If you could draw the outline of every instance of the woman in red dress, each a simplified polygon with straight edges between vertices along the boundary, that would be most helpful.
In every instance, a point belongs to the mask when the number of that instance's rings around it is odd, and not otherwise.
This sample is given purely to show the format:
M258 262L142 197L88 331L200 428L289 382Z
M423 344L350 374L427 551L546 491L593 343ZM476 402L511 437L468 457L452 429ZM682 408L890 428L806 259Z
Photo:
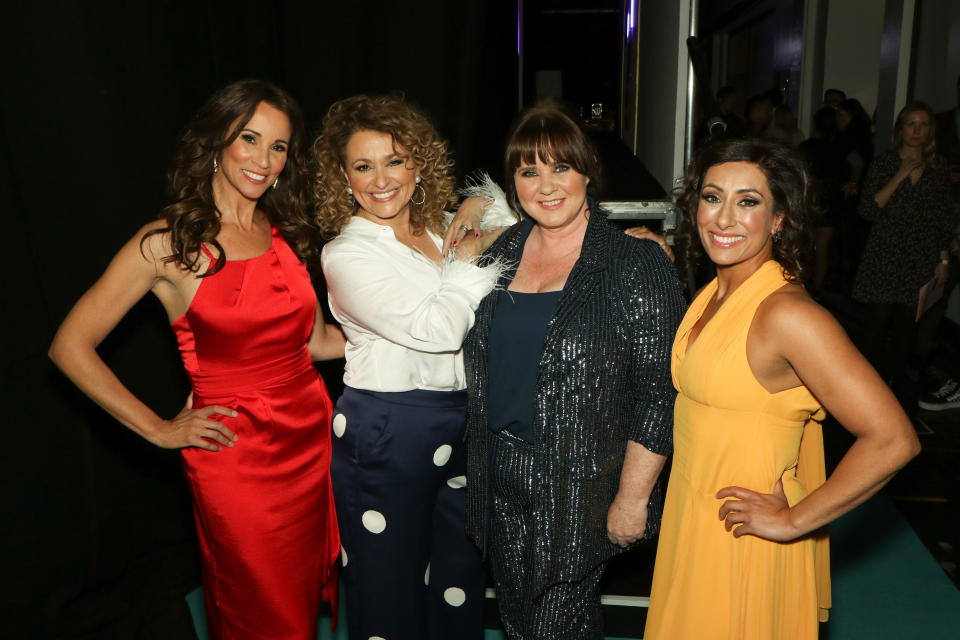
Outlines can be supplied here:
M175 200L161 212L160 219L143 227L118 253L98 281L80 299L58 329L49 356L81 390L123 424L159 447L179 449L193 495L211 640L225 638L315 640L319 602L335 597L339 539L329 477L331 401L311 361L343 356L344 340L340 330L323 322L304 261L314 256L313 227L307 216L303 126L299 108L287 94L266 82L249 80L232 83L212 96L183 134L170 176ZM194 390L184 409L172 419L161 418L130 392L98 356L95 348L148 291L159 297L174 331Z

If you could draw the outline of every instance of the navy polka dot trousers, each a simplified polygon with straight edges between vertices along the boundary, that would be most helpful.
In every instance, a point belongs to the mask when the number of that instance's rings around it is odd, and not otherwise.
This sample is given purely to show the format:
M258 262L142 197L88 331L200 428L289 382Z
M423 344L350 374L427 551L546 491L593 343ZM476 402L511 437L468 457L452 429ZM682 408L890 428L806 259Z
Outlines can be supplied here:
M350 640L479 640L483 638L484 572L479 552L465 534L466 457L464 439L467 394L463 391L440 391L374 392L347 387L336 405L333 420L333 452L331 471L342 543L342 575Z

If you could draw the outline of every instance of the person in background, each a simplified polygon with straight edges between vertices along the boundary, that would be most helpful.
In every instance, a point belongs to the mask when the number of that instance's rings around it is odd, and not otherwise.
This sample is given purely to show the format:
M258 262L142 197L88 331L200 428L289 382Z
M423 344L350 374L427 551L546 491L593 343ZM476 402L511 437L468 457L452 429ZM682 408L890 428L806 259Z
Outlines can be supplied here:
M822 107L813 115L814 136L799 145L798 150L804 160L809 177L813 182L818 194L816 206L817 213L814 217L815 241L814 270L810 285L811 292L815 295L823 289L833 255L833 233L840 224L840 218L843 212L843 198L841 194L841 185L846 183L849 168L839 150L836 111L830 107Z
M838 104L847 99L847 97L844 91L836 88L833 88L825 90L822 103L824 107L836 108Z
M739 97L736 88L729 86L724 86L719 89L716 97L720 116L722 117L726 125L724 135L727 137L743 137L746 129L746 124L742 118L738 115L739 101Z
M773 111L774 107L768 94L759 94L748 99L745 109L747 122L746 135L753 137L764 137L773 120Z
M836 107L837 128L839 132L839 142L843 156L850 167L850 174L847 182L843 187L844 193L847 198L853 197L858 193L866 168L873 156L873 144L870 118L861 104L857 99L852 98L840 102Z
M782 103L774 108L773 117L773 123L767 134L767 138L774 142L778 142L791 148L795 148L804 140L803 135L797 126L797 123L791 108L786 103Z
M678 203L691 264L703 251L716 266L718 276L697 294L676 334L672 357L673 382L678 391L674 421L674 454L664 510L644 638L648 640L699 640L703 638L738 640L811 640L818 636L818 622L826 619L830 598L827 538L821 527L868 499L920 450L911 422L881 379L852 344L832 315L809 298L801 283L811 243L808 229L811 194L802 162L785 147L762 140L723 140L700 151L689 166ZM826 480L821 425L826 408L856 439Z
M916 315L920 289L930 281L945 283L949 276L949 247L958 216L949 196L949 171L943 158L936 154L934 120L930 107L920 102L910 102L899 112L893 131L893 148L875 158L868 169L859 206L859 214L872 223L853 288L853 298L867 306L864 351L884 378L893 385L898 382L915 350L917 335Z
M179 449L192 494L201 554L208 635L211 639L316 640L320 599L335 603L339 541L329 470L331 401L312 361L343 357L344 337L337 327L325 324L304 262L315 256L314 227L309 218L308 171L305 164L305 134L300 110L288 93L260 80L243 80L223 87L199 110L182 135L169 178L175 201L162 210L160 219L143 227L118 253L98 281L82 296L58 329L49 356L80 389L124 425L159 447ZM97 355L96 347L148 291L157 296L167 314L193 387L187 406L174 418L162 419L132 394Z
M469 400L468 425L468 531L490 561L502 621L509 639L596 640L604 637L598 584L609 559L631 544L657 535L660 510L659 472L670 449L670 413L673 400L667 369L668 347L685 303L671 263L657 244L629 237L613 225L588 194L598 185L598 156L581 128L558 108L537 105L520 113L507 142L505 161L509 202L525 219L505 232L483 256L513 265L478 308L476 322L464 345Z
M837 226L838 266L846 287L855 276L870 226L858 212L861 191L867 167L873 159L874 151L872 125L871 119L857 99L851 98L842 101L835 107L838 131L836 152L845 164L844 173L845 180L841 185L842 207Z
M960 77L958 75L956 89L956 107L935 115L937 152L944 157L950 170L951 202L955 210L960 204ZM925 410L932 411L960 408L960 371L954 366L948 366L947 370L931 376L932 384L928 382L928 389L920 398L918 402L919 407ZM924 320L934 327L939 327L944 317L950 292L956 287L958 265L957 258L960 253L960 226L954 230L950 253L951 259L951 277L945 289L944 299L929 310ZM937 329L932 329L925 332L921 330L921 339L917 349L922 356L931 352Z
M330 241L323 247L322 260L331 311L346 335L345 389L334 410L332 475L343 548L342 561L350 639L379 637L394 640L482 639L485 575L479 553L465 534L465 468L464 433L467 407L461 345L481 299L495 287L500 271L498 264L479 269L469 260L497 235L473 233L458 243L453 256L441 257L441 237L447 226L444 209L455 204L453 165L444 142L421 111L398 97L359 95L331 105L314 146L317 224Z
M714 139L725 137L744 137L747 125L737 113L739 104L738 94L736 88L729 86L725 86L718 89L715 105L707 106L707 112L695 132L695 146L698 148Z

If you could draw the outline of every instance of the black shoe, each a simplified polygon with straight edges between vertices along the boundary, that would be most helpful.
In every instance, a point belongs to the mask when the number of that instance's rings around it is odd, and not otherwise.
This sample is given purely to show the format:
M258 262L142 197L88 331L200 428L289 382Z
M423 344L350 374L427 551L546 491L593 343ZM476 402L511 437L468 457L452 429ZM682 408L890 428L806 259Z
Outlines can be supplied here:
M924 395L918 402L918 406L922 409L930 411L937 411L958 408L960 408L960 381L949 377L936 391Z

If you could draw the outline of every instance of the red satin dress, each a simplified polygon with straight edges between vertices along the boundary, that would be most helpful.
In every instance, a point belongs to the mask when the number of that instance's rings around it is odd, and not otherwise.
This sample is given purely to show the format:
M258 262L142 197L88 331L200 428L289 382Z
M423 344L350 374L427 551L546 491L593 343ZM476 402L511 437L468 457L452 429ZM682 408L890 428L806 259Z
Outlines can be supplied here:
M329 472L331 403L325 386L314 367L306 345L315 320L316 297L307 272L276 229L272 230L271 249L257 258L229 261L219 272L204 278L186 314L173 323L185 367L192 381L194 408L218 404L237 410L237 418L219 417L239 436L235 445L213 452L191 447L182 451L183 465L192 491L195 516L203 563L203 579L210 640L316 640L319 601L329 601L336 612L337 563L340 545Z

